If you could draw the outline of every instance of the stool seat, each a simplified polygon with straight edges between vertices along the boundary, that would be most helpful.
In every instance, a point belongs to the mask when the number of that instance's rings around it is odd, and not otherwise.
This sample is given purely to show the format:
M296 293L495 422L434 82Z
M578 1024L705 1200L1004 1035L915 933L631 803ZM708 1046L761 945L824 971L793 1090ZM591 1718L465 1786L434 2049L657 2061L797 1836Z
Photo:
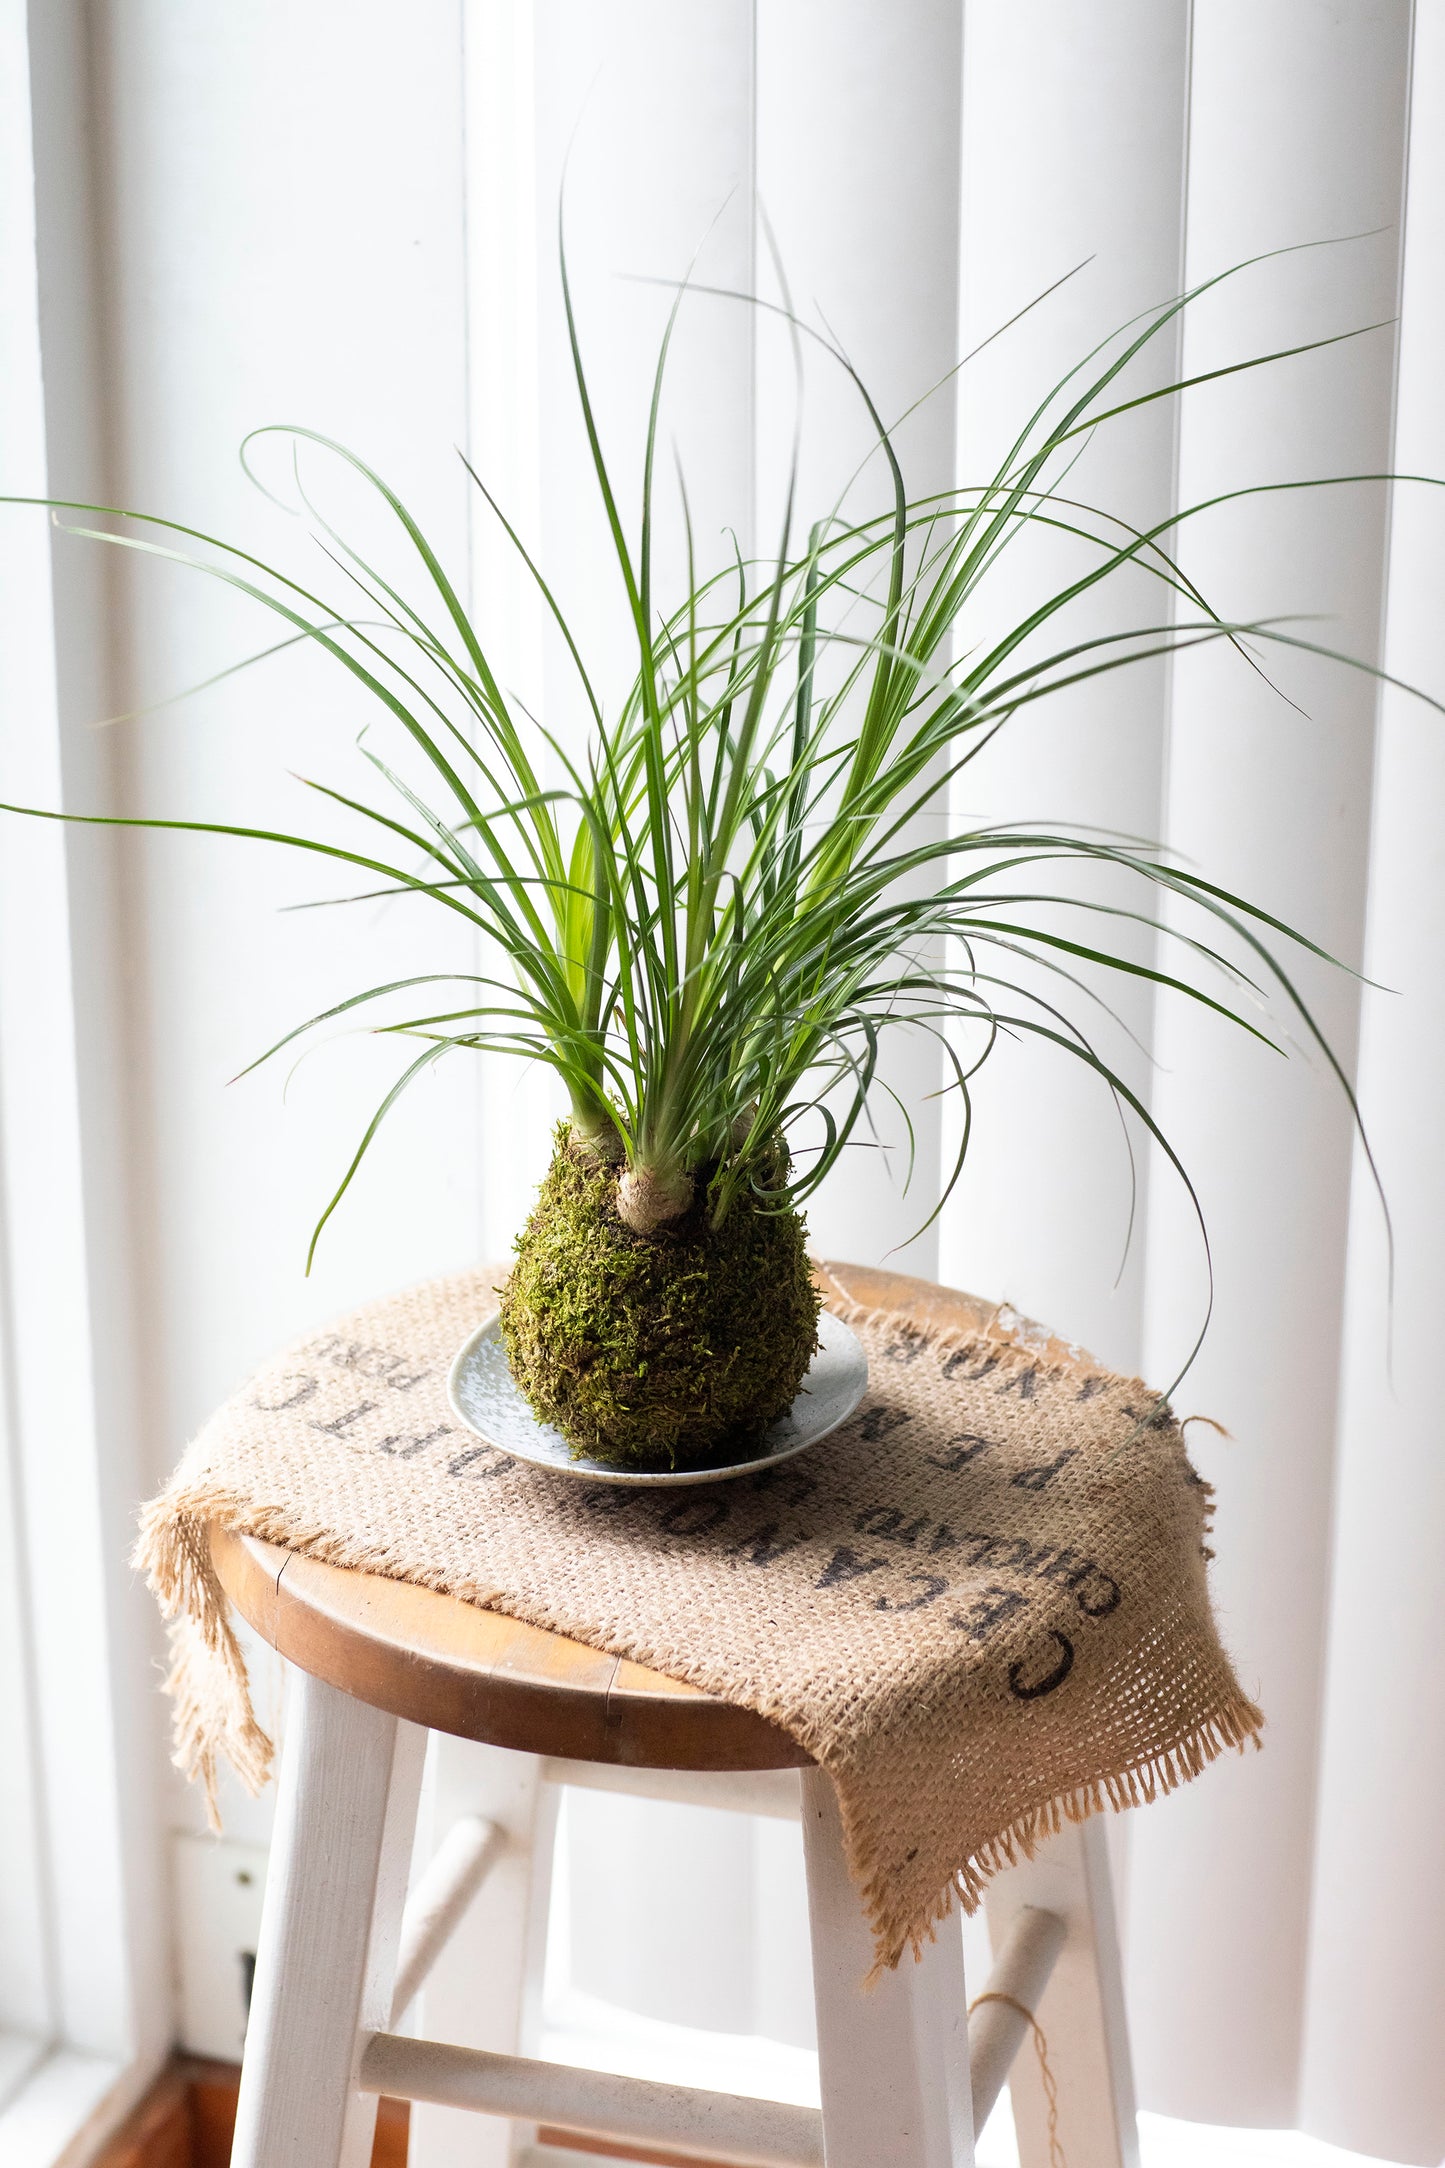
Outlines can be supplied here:
M696 1771L753 1771L808 1766L809 1758L784 1730L758 1715L633 1662L424 1587L330 1565L257 1539L212 1527L212 1559L229 1599L256 1632L290 1662L355 1698L426 1728L554 1759Z
M290 1662L353 1697L426 1728L546 1757L635 1767L705 1771L756 1771L809 1766L809 1757L782 1728L747 1710L630 1661L423 1587L339 1567L216 1527L211 1536L213 1562L230 1601L258 1634ZM901 1313L922 1330L986 1329L994 1312L964 1294L899 1274L839 1266L843 1291L868 1308Z

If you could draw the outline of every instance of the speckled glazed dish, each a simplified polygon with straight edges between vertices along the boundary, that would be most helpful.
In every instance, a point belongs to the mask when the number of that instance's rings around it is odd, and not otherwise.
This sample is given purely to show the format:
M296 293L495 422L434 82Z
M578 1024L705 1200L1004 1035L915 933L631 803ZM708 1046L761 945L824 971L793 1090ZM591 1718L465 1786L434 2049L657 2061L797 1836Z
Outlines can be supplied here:
M568 1476L610 1484L668 1486L704 1484L744 1476L797 1454L842 1424L860 1403L867 1384L867 1358L855 1332L825 1310L818 1320L819 1346L790 1410L770 1426L750 1456L734 1463L676 1470L626 1471L585 1456L574 1457L561 1431L540 1421L512 1377L495 1315L470 1336L459 1352L449 1374L448 1397L455 1415L483 1441L515 1458Z

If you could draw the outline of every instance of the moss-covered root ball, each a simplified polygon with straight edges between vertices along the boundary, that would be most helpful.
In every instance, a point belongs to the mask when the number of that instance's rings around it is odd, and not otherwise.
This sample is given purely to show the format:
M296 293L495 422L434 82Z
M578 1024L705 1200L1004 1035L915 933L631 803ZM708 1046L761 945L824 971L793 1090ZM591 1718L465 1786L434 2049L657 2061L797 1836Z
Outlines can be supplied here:
M747 1448L792 1404L814 1351L819 1302L808 1268L803 1224L797 1213L759 1211L747 1195L737 1198L719 1228L708 1225L705 1177L688 1211L645 1237L625 1226L616 1209L619 1166L568 1141L564 1131L517 1249L517 1261L501 1298L502 1330L514 1376L540 1417L559 1428L577 1452L640 1471L721 1464Z

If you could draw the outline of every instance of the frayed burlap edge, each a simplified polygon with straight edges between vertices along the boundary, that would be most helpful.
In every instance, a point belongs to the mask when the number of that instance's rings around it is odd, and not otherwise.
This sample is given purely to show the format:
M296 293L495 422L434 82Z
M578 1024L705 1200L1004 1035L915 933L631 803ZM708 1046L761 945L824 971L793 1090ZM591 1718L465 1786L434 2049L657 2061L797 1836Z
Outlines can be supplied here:
M994 1306L986 1322L974 1328L923 1324L901 1313L865 1303L855 1298L831 1268L814 1260L814 1275L823 1288L826 1309L856 1330L873 1330L893 1338L911 1352L986 1353L1006 1366L1027 1367L1050 1379L1065 1375L1105 1377L1128 1385L1159 1408L1167 1407L1161 1395L1142 1380L1113 1371L1078 1346L1063 1341L1004 1301ZM1206 1417L1193 1417L1189 1420L1212 1421Z
M278 1509L263 1509L223 1485L186 1483L183 1468L143 1511L132 1564L144 1575L168 1623L172 1667L164 1683L173 1705L174 1767L202 1785L210 1827L221 1831L216 1772L222 1755L254 1796L273 1773L274 1744L255 1716L243 1651L228 1618L228 1600L210 1558L209 1527L216 1524L340 1567L411 1582L552 1630L612 1654L652 1666L653 1654L639 1644L609 1639L581 1621L558 1628L538 1610L495 1589L450 1583L445 1576L418 1570L389 1547L359 1542L326 1527L298 1528ZM897 1966L906 1950L917 1957L957 1902L967 1916L977 1911L991 1880L1064 1830L1106 1810L1121 1811L1151 1802L1199 1775L1226 1751L1260 1747L1264 1716L1257 1706L1237 1690L1193 1725L1121 1769L1101 1771L1061 1790L967 1851L927 1908L901 1926L893 1912L886 1874L863 1863L878 1854L849 1812L846 1790L840 1792L845 1854L879 1953L868 1981ZM1017 1340L1000 1319L983 1329L934 1328L858 1302L827 1272L836 1294L826 1305L848 1324L878 1328L921 1350L984 1350L1040 1367L1041 1347ZM758 1697L738 1701L783 1728L824 1768L833 1759L814 1729ZM1109 1374L1089 1357L1063 1347L1047 1370ZM1206 1490L1206 1526L1212 1500Z
M164 1683L173 1708L173 1763L188 1779L202 1784L209 1825L218 1835L222 1828L217 1795L217 1761L223 1754L252 1795L261 1790L271 1774L275 1747L255 1716L243 1653L230 1621L227 1599L210 1558L209 1524L213 1517L244 1526L244 1502L217 1494L217 1513L197 1512L169 1490L144 1508L133 1565L143 1572L167 1623L171 1665Z
M989 1882L998 1874L1036 1856L1039 1849L1068 1825L1079 1825L1106 1810L1120 1812L1152 1802L1198 1775L1226 1751L1244 1752L1250 1745L1260 1748L1264 1716L1243 1694L1233 1697L1173 1744L1118 1771L1064 1789L976 1847L952 1873L932 1907L904 1930L901 1940L888 1914L885 1877L858 1874L859 1847L844 1815L844 1832L849 1864L880 1953L864 1982L871 1986L887 1971L895 1968L907 1949L917 1958L957 1903L965 1915L972 1916L983 1902Z

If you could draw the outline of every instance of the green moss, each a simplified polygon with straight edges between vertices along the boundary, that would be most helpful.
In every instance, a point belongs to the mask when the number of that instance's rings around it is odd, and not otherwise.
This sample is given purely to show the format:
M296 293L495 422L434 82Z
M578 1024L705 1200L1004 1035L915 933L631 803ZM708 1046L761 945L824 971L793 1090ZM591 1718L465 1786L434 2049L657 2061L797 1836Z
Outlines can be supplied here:
M616 1210L618 1166L569 1142L564 1128L535 1208L517 1245L518 1258L501 1299L502 1329L514 1375L539 1415L562 1430L575 1451L632 1468L698 1467L732 1458L791 1405L815 1348L819 1302L807 1265L803 1222L796 1213L759 1211L747 1195L738 1199L718 1229L708 1225L706 1169L700 1172L694 1203L685 1214L645 1237L624 1226Z

